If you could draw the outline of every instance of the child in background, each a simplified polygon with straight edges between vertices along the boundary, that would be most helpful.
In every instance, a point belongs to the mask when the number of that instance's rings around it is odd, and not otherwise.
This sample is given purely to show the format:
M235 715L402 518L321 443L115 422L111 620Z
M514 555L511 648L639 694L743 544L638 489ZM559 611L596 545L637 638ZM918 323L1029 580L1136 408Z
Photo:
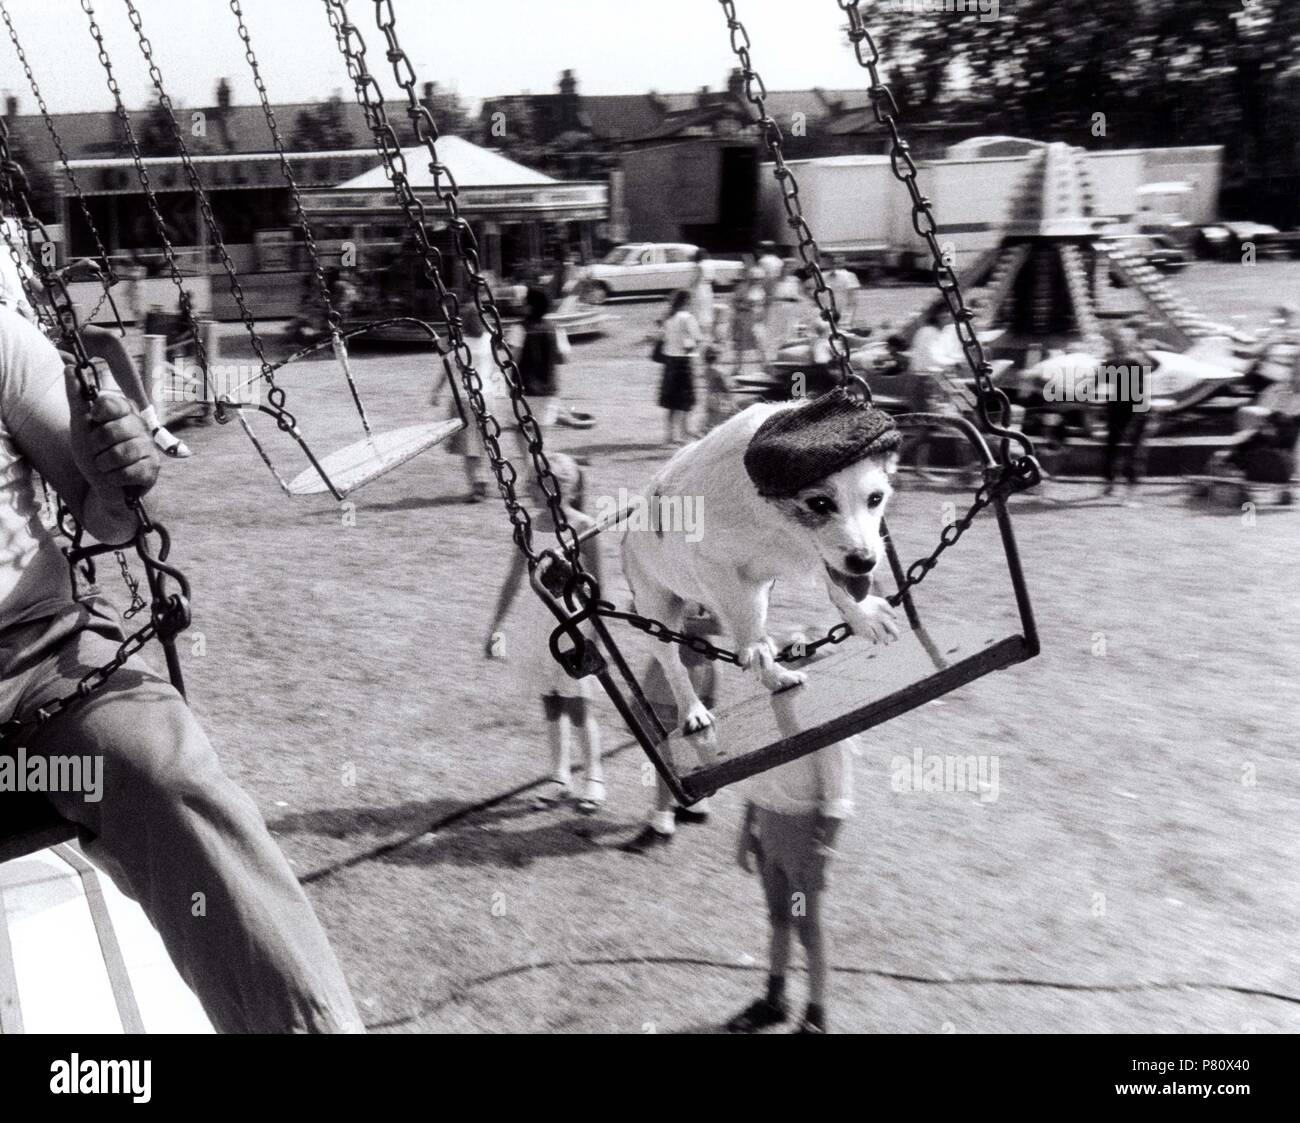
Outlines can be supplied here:
M766 275L760 266L750 266L746 276L738 281L732 294L730 319L733 351L733 373L739 374L747 363L754 363L761 368L768 361L767 302Z
M737 860L743 871L760 875L770 920L769 975L766 993L726 1024L729 1033L752 1033L785 1021L788 1013L785 987L792 937L796 933L808 959L809 1001L797 1033L827 1033L825 1009L829 967L821 921L822 901L827 882L827 872L841 824L853 811L852 757L858 752L857 739L851 737L749 779L741 788L748 801L738 839Z
M480 385L486 409L502 420L502 453L507 456L527 454L520 430L505 423L510 416L509 395L504 376L493 358L490 337L476 311L471 309L464 313L464 336ZM488 497L489 487L482 474L482 464L487 452L469 407L466 402L466 425L446 443L447 452L461 456L468 488L465 503L478 503ZM448 399L447 418L459 417L455 390L446 384L449 372L451 378L460 378L458 365L453 362L449 371L441 363L436 366L431 404L435 410L441 410L445 389Z
M716 346L710 345L704 349L705 399L705 414L703 431L707 432L735 414L737 410L730 378L719 366L720 351Z
M803 371L804 377L802 397L817 397L835 388L840 383L840 368L831 344L831 328L825 320L820 318L815 321L809 349L809 361Z
M593 711L590 678L572 679L550 654L549 638L560 622L530 587L520 612L516 650L522 655L524 672L541 699L551 754L551 774L534 803L540 810L572 797L570 740L573 727L580 731L585 751L585 780L576 805L583 813L593 813L604 804L606 796L602 764L600 731ZM595 524L582 510L583 476L575 460L562 453L549 453L548 460L563 493L565 518L578 534ZM526 559L516 550L499 595L486 646L487 658L504 658L506 651L500 629L521 586L527 581ZM530 479L528 495L534 529L540 534L554 532L554 522L538 483ZM602 583L602 565L596 538L580 547L584 568ZM547 588L561 602L564 577L555 563L548 572Z

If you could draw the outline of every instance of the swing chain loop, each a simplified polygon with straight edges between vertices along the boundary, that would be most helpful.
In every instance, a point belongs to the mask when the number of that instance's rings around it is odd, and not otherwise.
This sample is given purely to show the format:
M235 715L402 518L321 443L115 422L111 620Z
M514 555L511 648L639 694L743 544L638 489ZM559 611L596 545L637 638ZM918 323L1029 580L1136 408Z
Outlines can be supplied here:
M927 244L934 264L935 282L950 311L964 357L974 377L977 393L977 410L985 430L999 438L999 458L1005 465L1011 462L1011 443L1021 446L1018 459L1033 458L1034 444L1024 433L1011 427L1011 407L1007 395L992 383L992 369L973 324L974 317L967 307L950 256L938 243L938 226L930 201L918 187L918 170L899 126L900 111L890 86L883 81L880 72L881 55L860 11L860 0L835 0L848 20L848 35L859 64L869 73L869 94L876 121L889 132L891 168L895 177L906 186L912 201L912 221L915 231Z
M500 448L501 428L486 406L481 378L464 337L460 298L443 281L443 255L432 239L430 215L409 182L407 162L387 114L382 90L365 63L365 41L348 16L345 0L323 0L328 18L396 197L421 255L425 275L433 287L445 320L450 345L520 549L533 565L539 557L533 546L531 517L515 493L516 472ZM491 339L492 354L508 390L514 415L525 440L539 485L545 496L558 540L566 558L577 573L582 571L578 537L564 513L561 488L545 454L542 434L523 391L521 374L508 343L491 287L480 268L477 242L470 226L460 213L456 180L438 158L435 145L440 135L429 108L421 103L415 89L415 72L397 37L396 18L391 2L375 0L375 19L387 42L386 56L407 99L406 112L418 140L427 148L435 193L446 209L445 221L457 253L469 275L474 305Z
M777 122L768 112L766 104L767 90L762 78L754 68L750 52L751 43L747 30L737 15L735 0L720 0L729 30L731 48L740 64L746 98L756 112L756 121L773 164L773 174L780 188L788 225L796 238L796 247L814 287L814 298L822 318L829 327L829 344L840 371L841 382L847 383L853 376L849 344L840 327L840 316L834 294L827 285L820 261L820 250L803 214L796 177L784 158L782 132ZM871 402L869 387L866 391L866 401Z

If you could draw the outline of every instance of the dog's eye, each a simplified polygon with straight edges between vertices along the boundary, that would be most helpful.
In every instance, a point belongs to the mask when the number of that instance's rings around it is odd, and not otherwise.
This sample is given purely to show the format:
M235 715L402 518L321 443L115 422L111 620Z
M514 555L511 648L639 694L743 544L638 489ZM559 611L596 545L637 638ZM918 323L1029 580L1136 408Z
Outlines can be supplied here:
M874 508L878 507L885 501L885 494L879 490L869 495L867 501L869 507Z
M807 500L806 505L809 510L818 515L829 515L835 512L836 508L835 502L827 496L815 496Z

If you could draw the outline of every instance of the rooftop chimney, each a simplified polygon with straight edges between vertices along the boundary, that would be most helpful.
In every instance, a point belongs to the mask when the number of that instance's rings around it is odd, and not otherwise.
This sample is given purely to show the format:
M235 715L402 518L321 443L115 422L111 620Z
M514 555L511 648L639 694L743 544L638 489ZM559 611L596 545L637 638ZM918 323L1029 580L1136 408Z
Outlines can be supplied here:
M18 113L19 102L16 96L10 95L5 97L5 117L15 117Z
M558 86L560 94L567 97L572 97L576 95L578 84L575 73L572 69L565 69L562 73Z

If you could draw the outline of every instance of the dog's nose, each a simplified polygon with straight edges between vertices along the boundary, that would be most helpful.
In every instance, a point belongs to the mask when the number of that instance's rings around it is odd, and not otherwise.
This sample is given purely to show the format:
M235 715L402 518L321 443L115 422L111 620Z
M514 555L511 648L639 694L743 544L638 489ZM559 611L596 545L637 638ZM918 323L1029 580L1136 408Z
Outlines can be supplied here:
M854 551L845 556L845 566L849 573L859 575L868 573L875 567L876 559L873 554L863 551Z

